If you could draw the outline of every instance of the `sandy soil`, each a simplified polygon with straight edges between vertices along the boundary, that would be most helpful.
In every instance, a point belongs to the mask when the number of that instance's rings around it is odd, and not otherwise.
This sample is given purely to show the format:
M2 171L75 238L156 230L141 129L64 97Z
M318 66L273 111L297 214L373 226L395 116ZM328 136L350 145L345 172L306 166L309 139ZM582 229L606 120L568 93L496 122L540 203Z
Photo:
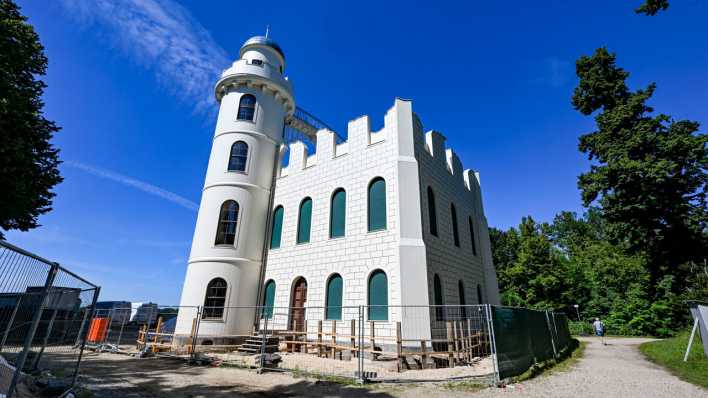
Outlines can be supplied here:
M376 381L412 381L452 379L487 376L493 374L493 364L490 357L478 359L472 366L459 366L452 368L427 369L423 371L414 368L398 373L395 359L382 359L375 361L364 359L364 370L368 372L376 372ZM283 362L279 363L279 368L298 371L346 377L352 377L358 369L357 359L347 360L336 360L318 357L312 354L279 352ZM227 354L209 354L221 357L225 362L245 366L255 366L254 356L245 356L234 353Z

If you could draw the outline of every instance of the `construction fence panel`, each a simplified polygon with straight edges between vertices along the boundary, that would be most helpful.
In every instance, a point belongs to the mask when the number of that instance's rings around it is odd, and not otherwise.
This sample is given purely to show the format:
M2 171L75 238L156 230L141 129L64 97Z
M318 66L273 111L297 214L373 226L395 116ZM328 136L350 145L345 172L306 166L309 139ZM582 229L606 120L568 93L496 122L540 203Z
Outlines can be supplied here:
M43 394L58 394L71 390L76 380L90 323L100 288L57 264L44 259L0 240L0 340L0 391L7 396L37 396Z
M522 308L516 308L492 306L491 310L494 329L494 341L496 353L499 380L523 374L534 365L551 359L558 358L563 350L567 349L572 342L568 331L567 318L561 314L555 314L549 311L541 311Z

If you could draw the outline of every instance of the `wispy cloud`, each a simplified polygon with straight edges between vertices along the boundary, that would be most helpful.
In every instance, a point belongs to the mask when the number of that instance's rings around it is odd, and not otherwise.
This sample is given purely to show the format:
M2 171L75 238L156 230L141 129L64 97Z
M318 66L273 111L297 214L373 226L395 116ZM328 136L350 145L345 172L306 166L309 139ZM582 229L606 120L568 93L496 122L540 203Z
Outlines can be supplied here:
M173 0L62 0L62 4L70 15L86 26L97 25L106 28L106 38L110 45L119 48L136 62L154 73L156 78L176 96L182 100L195 104L195 110L203 112L207 111L213 103L212 87L222 69L230 64L226 51L217 44L206 29L190 15L189 11Z
M64 165L75 168L96 176L114 181L127 186L132 187L152 195L154 195L174 203L195 212L198 208L198 204L177 194L159 187L115 172L78 162L70 161L65 161Z
M542 70L542 75L536 79L540 83L556 88L562 87L568 83L573 75L573 70L570 62L556 57L549 57L551 58L544 59L541 66Z

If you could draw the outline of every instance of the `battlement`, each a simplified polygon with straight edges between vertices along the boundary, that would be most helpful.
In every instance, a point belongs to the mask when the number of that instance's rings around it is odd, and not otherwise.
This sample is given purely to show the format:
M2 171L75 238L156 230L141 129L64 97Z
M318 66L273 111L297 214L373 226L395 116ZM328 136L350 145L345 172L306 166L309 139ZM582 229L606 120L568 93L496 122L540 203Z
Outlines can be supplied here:
M310 144L315 149L309 154L306 144L301 141L292 142L289 146L289 157L288 164L281 167L279 176L284 177L326 164L340 157L363 151L375 145L392 146L397 156L417 156L421 152L425 152L433 158L432 164L445 169L450 175L469 191L479 195L479 174L469 169L464 169L461 161L454 150L445 146L446 137L434 129L424 134L421 121L411 109L411 101L397 98L393 106L385 114L383 127L377 131L371 131L370 116L364 115L349 121L347 127L347 140L337 143L337 133L325 128L316 132L316 142ZM408 151L402 148L409 142L424 146L424 151ZM401 123L407 120L411 123Z

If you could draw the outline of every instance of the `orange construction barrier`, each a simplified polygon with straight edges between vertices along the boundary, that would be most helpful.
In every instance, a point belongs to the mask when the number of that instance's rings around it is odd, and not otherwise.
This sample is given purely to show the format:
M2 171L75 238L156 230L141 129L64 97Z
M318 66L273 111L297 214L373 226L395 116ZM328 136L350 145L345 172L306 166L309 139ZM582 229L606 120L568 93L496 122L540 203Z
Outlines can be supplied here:
M93 318L91 322L90 327L88 333L87 341L93 343L100 343L104 341L106 337L109 324L110 318Z

